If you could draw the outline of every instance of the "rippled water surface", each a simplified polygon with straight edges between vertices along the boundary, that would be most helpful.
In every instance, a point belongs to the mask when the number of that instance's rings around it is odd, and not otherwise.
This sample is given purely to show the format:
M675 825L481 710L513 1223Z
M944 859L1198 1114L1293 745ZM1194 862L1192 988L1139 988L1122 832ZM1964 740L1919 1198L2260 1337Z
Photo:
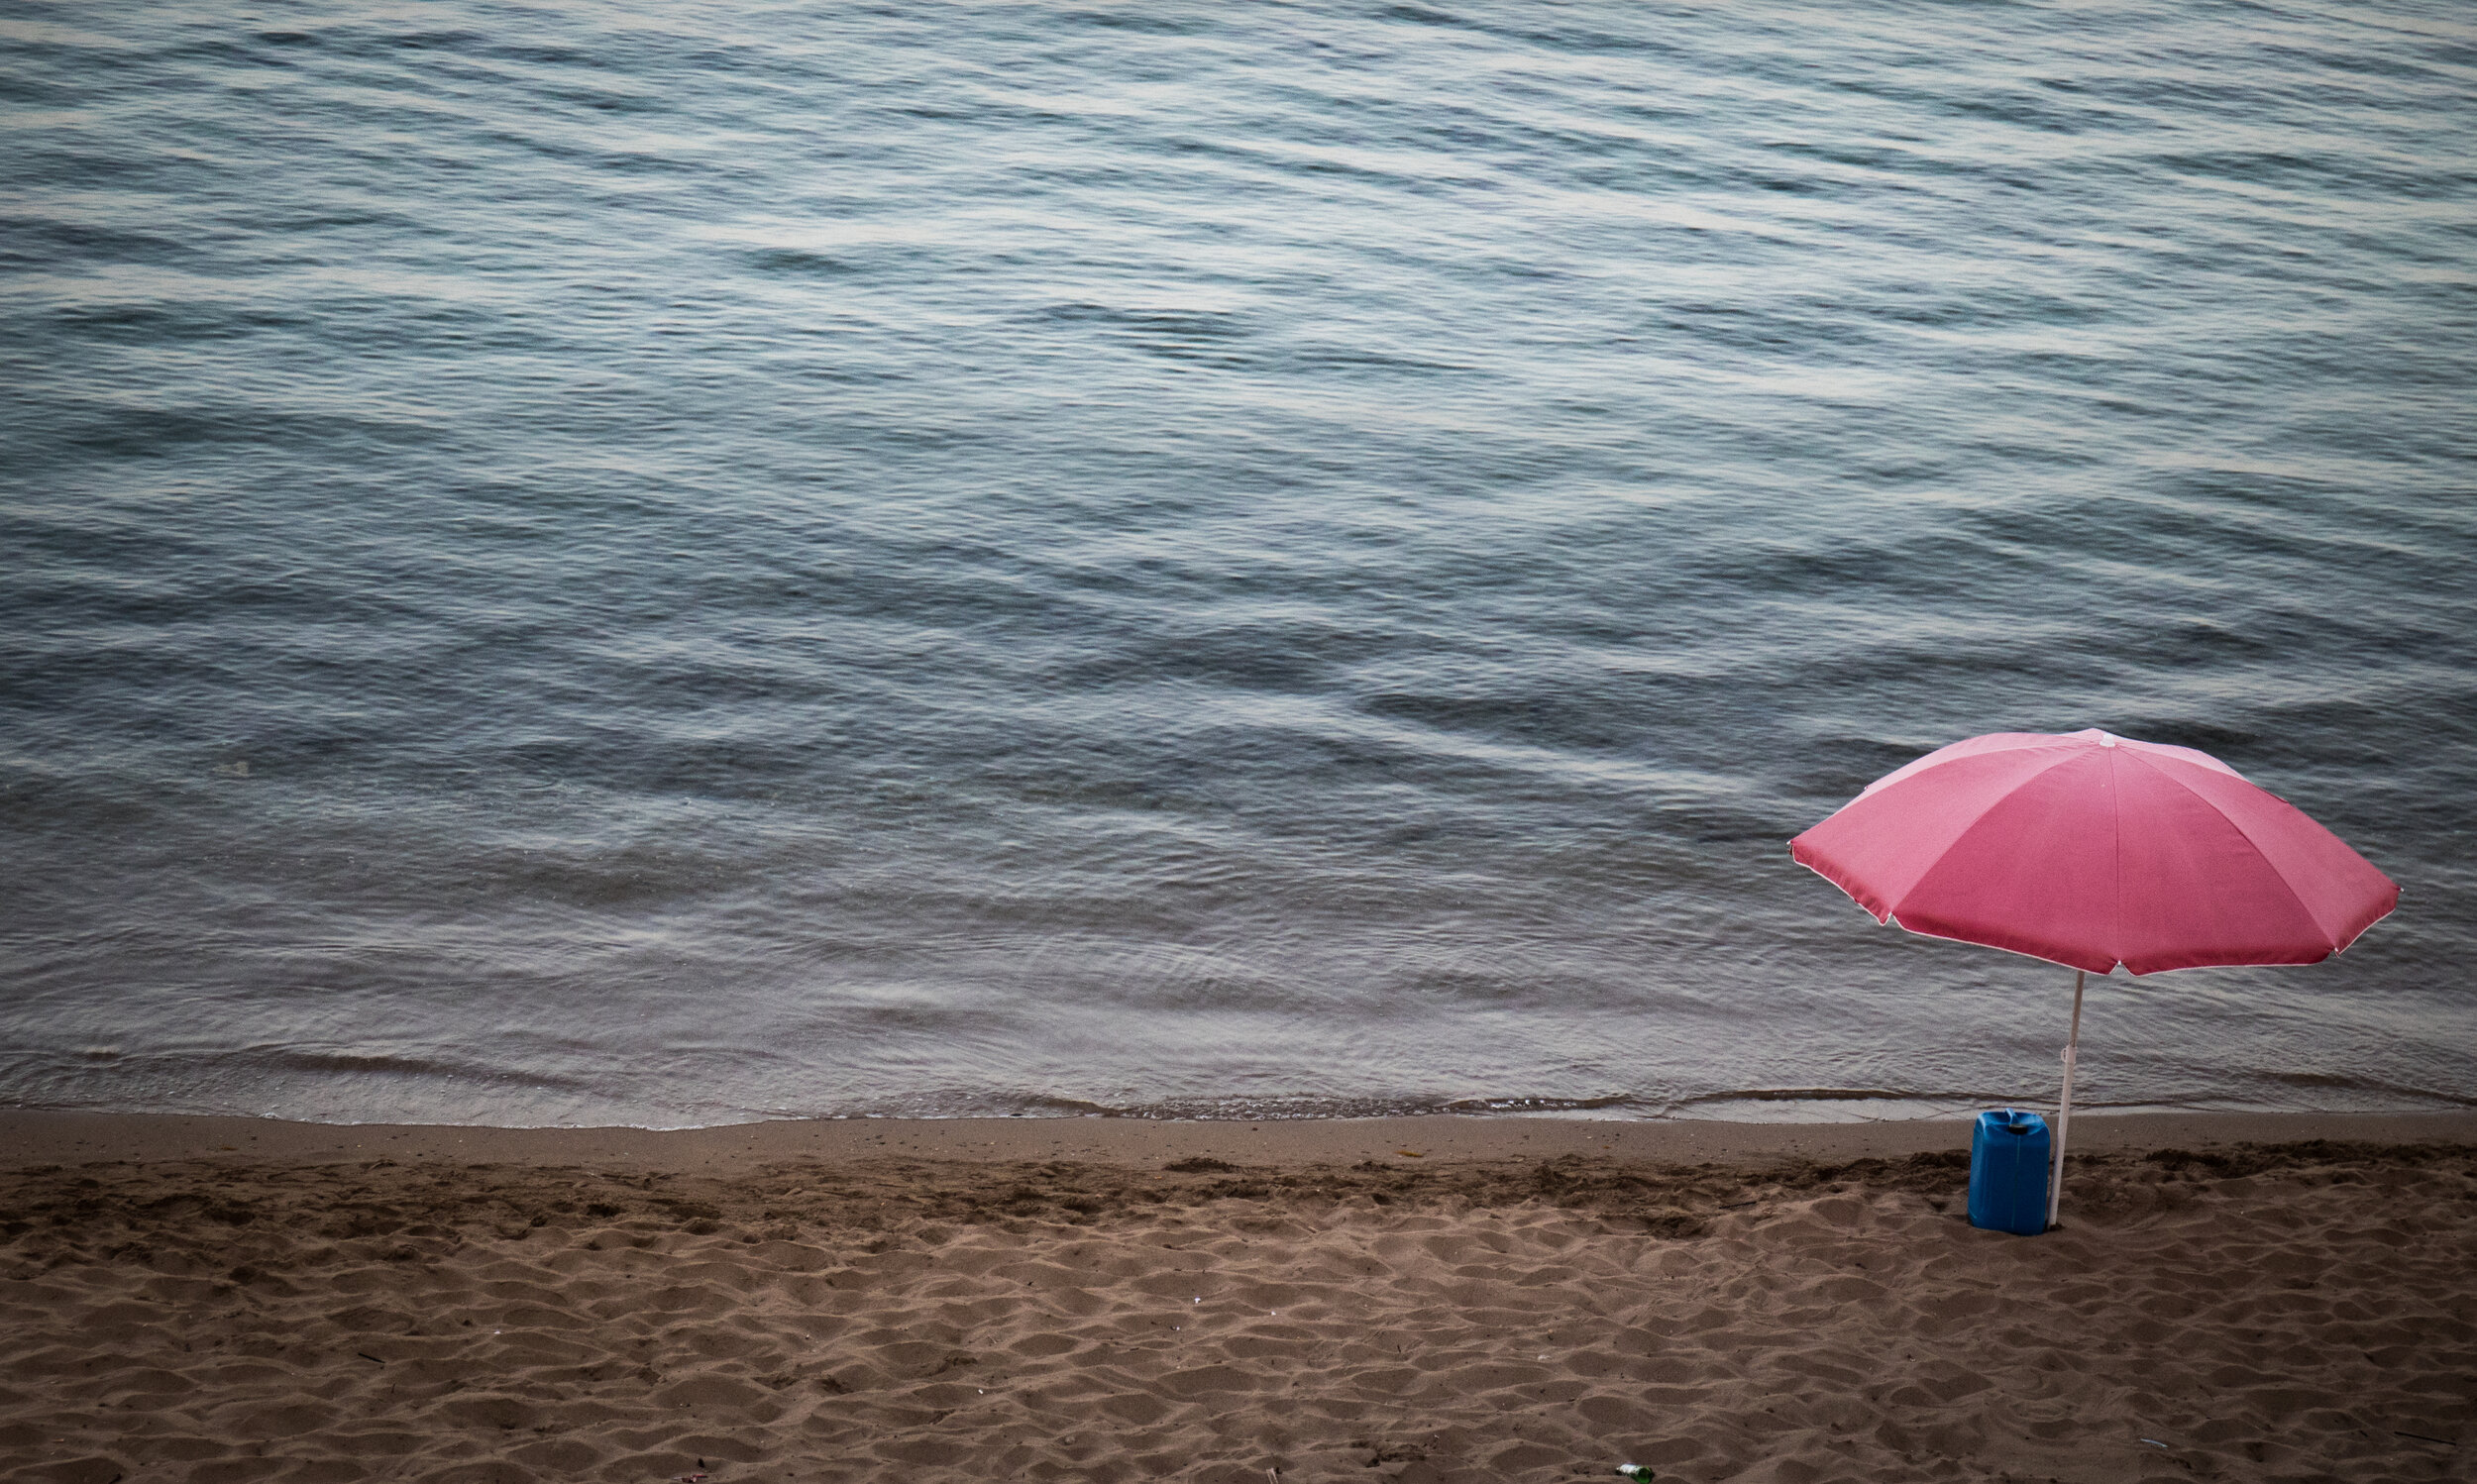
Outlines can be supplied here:
M1492 1106L1784 1116L1946 1108L2047 1090L2071 989L2064 970L1882 927L1787 857L1784 841L1886 769L1966 734L2089 727L2205 747L2324 821L2404 885L2402 911L2329 965L2102 981L2091 993L2082 1088L2100 1104L2409 1109L2475 1102L2477 565L2477 23L2462 4L126 4L0 11L0 1103L455 1121L706 1123L785 1113L1341 1113Z

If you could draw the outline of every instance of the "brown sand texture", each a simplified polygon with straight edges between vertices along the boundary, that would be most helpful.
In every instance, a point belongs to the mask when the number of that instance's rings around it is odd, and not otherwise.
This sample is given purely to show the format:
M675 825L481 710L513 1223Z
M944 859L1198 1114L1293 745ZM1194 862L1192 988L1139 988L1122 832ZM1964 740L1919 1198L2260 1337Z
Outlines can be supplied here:
M585 1165L180 1160L32 1166L0 1176L0 1475L12 1481L436 1481L890 1480L1519 1481L1606 1478L1628 1460L1670 1480L2426 1480L2477 1476L2477 1150L2314 1142L2096 1155L2078 1162L2065 1229L2029 1239L1973 1230L1963 1218L1964 1155L1663 1166L1607 1156L1249 1166L1199 1156L1146 1165L1055 1161L787 1160L713 1176Z

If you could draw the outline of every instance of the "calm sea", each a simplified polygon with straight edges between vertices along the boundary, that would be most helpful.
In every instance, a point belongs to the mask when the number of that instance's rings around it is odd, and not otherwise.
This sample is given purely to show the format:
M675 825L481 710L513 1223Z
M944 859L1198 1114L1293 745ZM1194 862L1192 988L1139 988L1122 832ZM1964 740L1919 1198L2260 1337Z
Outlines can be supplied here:
M1876 775L1967 734L2090 727L2206 748L2325 822L2405 886L2402 910L2329 965L2100 982L2089 1003L2082 1091L2100 1104L2283 1110L2477 1105L2477 16L2434 3L11 3L0 41L0 1105L474 1122L702 1124L789 1114L1326 1114L1451 1109L1796 1117L1903 1115L2050 1092L2071 987L2053 966L1880 928L1784 847Z

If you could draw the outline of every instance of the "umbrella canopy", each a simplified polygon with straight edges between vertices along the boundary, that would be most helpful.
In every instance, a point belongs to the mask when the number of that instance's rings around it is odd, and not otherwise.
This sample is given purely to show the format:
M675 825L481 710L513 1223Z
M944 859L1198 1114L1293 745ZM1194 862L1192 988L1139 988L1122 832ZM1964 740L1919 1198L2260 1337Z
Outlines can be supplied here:
M2189 967L2314 963L2343 949L2396 906L2400 888L2328 830L2203 751L2125 739L2095 729L2070 734L1996 733L1947 745L1878 780L1850 803L1790 842L1793 858L1830 880L1876 916L1914 932L1992 946L2103 975L2120 965L2135 975Z

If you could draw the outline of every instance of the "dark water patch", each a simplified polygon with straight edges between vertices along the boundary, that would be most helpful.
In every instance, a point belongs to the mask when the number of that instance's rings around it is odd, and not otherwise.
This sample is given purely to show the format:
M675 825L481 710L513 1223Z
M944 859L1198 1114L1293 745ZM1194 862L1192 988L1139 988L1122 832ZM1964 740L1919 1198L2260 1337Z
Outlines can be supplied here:
M192 256L191 246L133 225L117 228L49 216L15 216L0 219L0 259L27 267L50 266L64 261L114 261L139 264L157 264ZM98 161L73 158L61 162L81 174ZM108 160L100 163L106 173L116 167Z
M750 254L752 264L763 270L796 274L814 273L828 275L838 275L867 271L864 265L853 261L851 255L836 255L801 250L777 249Z
M1985 1092L1930 1093L1861 1088L1763 1088L1732 1091L1679 1100L1681 1107L1724 1102L1735 1103L1871 1102L1930 1100L1954 1103L2001 1103L2004 1095Z
M1169 16L1134 10L1070 10L1059 12L1059 20L1066 25L1152 36L1180 37L1206 34L1216 29L1212 23L1201 18Z
M1283 354L1282 360L1306 370L1331 370L1353 374L1395 372L1417 375L1432 373L1467 373L1481 369L1476 365L1423 360L1354 347L1339 346L1318 347L1311 346L1291 349Z
M540 96L584 108L594 113L626 115L659 115L674 112L668 102L657 95L620 93L575 89L546 88L540 91Z
M573 1079L536 1073L516 1075L479 1063L413 1057L319 1051L296 1046L252 1048L242 1054L245 1059L273 1071L361 1077L449 1079L485 1085L496 1083L524 1087L558 1089L573 1086Z
M56 312L63 332L95 341L150 347L185 341L209 341L249 337L263 332L298 329L315 322L304 316L289 312L188 303L65 306Z
M438 31L379 33L373 37L383 46L402 52L478 52L491 47L491 35L481 31L448 30ZM559 52L538 52L522 59L556 63L576 59L575 53Z

